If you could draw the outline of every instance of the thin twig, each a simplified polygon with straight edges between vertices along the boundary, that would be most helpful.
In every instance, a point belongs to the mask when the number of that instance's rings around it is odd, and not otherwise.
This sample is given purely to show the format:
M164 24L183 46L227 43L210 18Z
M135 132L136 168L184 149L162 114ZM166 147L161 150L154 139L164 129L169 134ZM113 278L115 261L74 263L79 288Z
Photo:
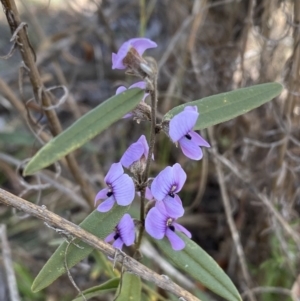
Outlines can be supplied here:
M35 62L35 55L31 46L24 26L20 27L22 23L20 17L17 7L14 0L1 0L8 23L13 34L12 35L16 35L16 39L24 64L29 70L29 78L32 86L35 99L42 102L43 107L51 107L51 100L50 93L46 91ZM73 154L69 154L66 158L70 170L73 176L80 186L84 195L91 207L93 206L95 193L93 188L89 182L84 178L75 158ZM53 110L44 110L45 114L49 123L51 132L52 132L53 136L57 136L62 130L60 122L55 111Z
M6 272L7 279L7 283L9 290L10 297L10 301L21 301L18 291L17 283L13 267L13 264L11 254L11 250L7 239L6 232L6 225L2 224L0 226L0 240L2 244L2 252L3 260Z
M212 147L212 151L214 163L216 168L217 172L218 179L221 191L222 199L224 207L227 220L239 260L243 276L245 280L247 285L249 288L252 286L251 281L250 275L247 266L244 251L241 243L239 234L233 219L230 202L227 192L225 184L224 176L221 164L220 163L217 158L217 153L218 155L216 140L215 140L212 126L208 130L209 137ZM247 295L248 295L251 301L255 301L256 299L254 294L250 289Z
M58 228L68 232L71 235L76 237L94 248L101 251L111 258L114 258L116 250L115 248L101 240L97 237L84 230L78 226L66 220L43 207L36 205L14 195L0 188L0 202L8 206L11 206L15 208L38 218ZM117 252L116 261L121 262L126 269L146 280L152 282L158 286L174 294L179 298L182 297L187 301L200 301L200 300L187 291L183 289L169 279L162 275L159 275L129 256L122 252Z

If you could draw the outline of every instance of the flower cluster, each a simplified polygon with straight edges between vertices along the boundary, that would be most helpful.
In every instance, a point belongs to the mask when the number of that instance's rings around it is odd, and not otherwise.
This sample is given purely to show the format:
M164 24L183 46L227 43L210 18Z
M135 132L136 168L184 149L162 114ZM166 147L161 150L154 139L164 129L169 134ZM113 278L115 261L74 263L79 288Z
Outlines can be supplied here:
M143 179L149 153L149 148L146 138L143 134L136 142L130 145L121 158L119 162L112 165L104 179L107 186L98 192L95 199L95 205L100 212L108 212L114 205L125 206L130 205L134 199L137 192L144 191L145 197L149 200L147 213L144 226L148 234L157 240L166 237L174 250L181 250L185 247L185 243L177 233L180 232L191 238L191 233L181 225L176 222L184 213L182 202L178 194L186 181L187 175L179 163L167 167L158 174L152 181ZM151 61L142 56L145 50L156 47L156 43L146 38L135 38L124 43L120 48L117 54L112 53L112 69L126 69L127 73L140 77L145 80L132 85L127 89L136 88L146 90L140 104L131 112L127 114L122 118L132 117L136 120L151 120L151 107L145 103L148 87L147 77L153 75ZM161 127L175 144L179 145L184 155L193 160L200 160L203 154L201 147L211 146L197 133L193 129L198 119L199 114L196 106L186 106L183 111L174 116L170 121L165 121ZM105 242L113 242L113 246L121 249L123 245L129 246L135 243L135 229L134 222L129 214L125 214L119 222L114 231L106 237ZM124 92L127 88L122 86L117 89L116 94ZM123 167L132 172L133 178L124 173ZM151 153L153 161L154 155Z

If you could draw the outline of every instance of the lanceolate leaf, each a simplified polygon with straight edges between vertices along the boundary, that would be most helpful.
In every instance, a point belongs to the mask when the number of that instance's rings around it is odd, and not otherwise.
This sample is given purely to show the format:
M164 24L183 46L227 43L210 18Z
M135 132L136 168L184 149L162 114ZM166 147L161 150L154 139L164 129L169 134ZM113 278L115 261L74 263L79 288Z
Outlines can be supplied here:
M141 299L141 278L136 275L131 273L125 272L122 276L117 293L116 294L115 301L129 301L127 300L134 301L140 301Z
M120 278L113 278L102 284L101 285L92 287L82 292L87 300L92 299L90 298L96 297L102 294L114 291L117 289L120 281ZM82 296L78 296L78 297L72 300L73 301L84 301L83 297Z
M129 206L119 206L115 205L108 213L101 213L95 210L80 224L80 227L102 239L104 239L107 235L111 233L118 222L129 209ZM64 241L57 249L44 266L35 279L32 285L32 291L37 292L49 285L59 277L66 272L65 265L65 251L68 244ZM92 252L93 248L87 244L76 238L69 246L67 250L67 264L69 269L85 258Z
M171 247L170 242L165 238L162 240L156 240L155 242L169 260L175 265L201 283L215 293L230 301L240 301L242 300L236 288L230 279L214 260L200 247L186 236L179 233L180 237L185 241L186 247L180 251L174 251Z
M141 101L144 91L137 88L133 88L110 98L86 114L67 129L48 143L38 151L26 166L24 171L24 175L28 175L50 165L83 145L107 128L113 123L121 118L128 112L135 108L137 104Z
M280 94L283 88L281 84L277 83L268 83L240 89L233 91L219 94L207 97L197 100L175 107L164 116L163 120L170 120L175 115L181 112L185 106L198 106L199 117L194 129L199 130L231 119L246 113L255 108L256 108L269 101Z

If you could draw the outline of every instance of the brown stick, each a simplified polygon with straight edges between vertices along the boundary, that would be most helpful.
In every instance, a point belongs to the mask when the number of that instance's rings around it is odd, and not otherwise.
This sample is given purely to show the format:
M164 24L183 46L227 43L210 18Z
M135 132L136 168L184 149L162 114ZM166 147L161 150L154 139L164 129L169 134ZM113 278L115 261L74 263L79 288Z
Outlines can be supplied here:
M109 256L116 259L119 262L129 271L137 275L146 280L154 283L158 286L172 293L180 298L180 297L187 301L201 301L190 293L171 281L170 279L163 275L159 275L129 256L122 252L118 251L108 244L78 226L42 207L29 202L10 193L0 188L0 202L8 206L10 206L36 217L58 228L66 231L70 234Z
M44 86L35 62L35 55L29 41L25 27L25 25L21 27L22 23L14 0L1 0L7 20L13 35L16 36L15 42L19 48L21 55L25 65L29 71L29 77L33 90L34 96L37 101L41 100L43 107L47 108L52 105L50 95L46 90ZM73 154L69 154L66 158L69 168L73 176L81 188L83 194L91 206L93 206L95 194L91 185L82 175L82 173ZM60 122L55 111L53 110L45 110L45 114L49 123L51 131L54 137L59 134L62 130Z

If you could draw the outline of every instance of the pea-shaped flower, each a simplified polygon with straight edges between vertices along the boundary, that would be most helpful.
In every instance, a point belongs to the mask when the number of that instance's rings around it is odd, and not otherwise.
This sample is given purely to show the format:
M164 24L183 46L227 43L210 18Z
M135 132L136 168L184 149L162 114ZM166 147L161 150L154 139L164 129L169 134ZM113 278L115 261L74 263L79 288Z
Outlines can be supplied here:
M108 187L100 190L96 196L95 201L95 205L99 199L100 200L105 199L105 201L100 204L96 209L101 212L106 212L110 210L113 206L115 202L121 206L126 206L130 204L133 200L135 195L135 187L132 179L126 174L125 175L121 163L114 163L111 167L106 176L104 180Z
M117 54L113 53L112 56L112 69L126 69L127 67L132 68L134 69L137 65L144 62L142 58L143 53L148 49L157 47L156 43L147 38L133 38L123 43L119 50Z
M185 246L184 242L175 232L180 232L184 233L187 237L191 238L191 233L184 227L176 222L176 218L170 216L163 208L157 209L159 208L153 207L148 213L146 217L145 224L145 228L148 234L154 238L159 240L166 236L170 242L173 249L177 251L182 250Z
M111 242L113 239L114 241L112 245L116 248L119 249L122 249L123 245L129 246L133 244L135 239L135 228L134 223L130 215L129 214L125 214L121 219L113 232L108 235L105 239L105 242Z
M183 215L184 211L181 200L177 194L182 188L186 180L186 174L182 168L180 164L176 163L171 167L169 166L162 170L153 181L151 185L151 192L153 196L156 200L156 205L160 205L160 208L164 206L167 213L174 217L178 217ZM158 203L162 202L162 205Z
M142 174L145 168L148 155L149 151L149 147L145 136L143 134L138 140L138 141L130 145L121 158L120 163L125 167L135 174Z
M186 106L182 112L176 115L170 120L169 127L169 135L173 142L179 143L183 153L189 158L195 160L199 160L203 157L203 153L200 146L206 147L210 147L209 143L199 135L199 134L192 130L196 123L199 115L197 108L197 106Z

